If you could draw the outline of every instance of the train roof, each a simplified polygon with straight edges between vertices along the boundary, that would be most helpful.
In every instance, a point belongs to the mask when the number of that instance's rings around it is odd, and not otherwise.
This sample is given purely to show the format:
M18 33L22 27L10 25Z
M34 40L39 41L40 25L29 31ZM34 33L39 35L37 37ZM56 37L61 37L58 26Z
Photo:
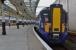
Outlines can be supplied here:
M43 13L48 12L50 9L50 7L47 7L43 8L40 12L38 16Z

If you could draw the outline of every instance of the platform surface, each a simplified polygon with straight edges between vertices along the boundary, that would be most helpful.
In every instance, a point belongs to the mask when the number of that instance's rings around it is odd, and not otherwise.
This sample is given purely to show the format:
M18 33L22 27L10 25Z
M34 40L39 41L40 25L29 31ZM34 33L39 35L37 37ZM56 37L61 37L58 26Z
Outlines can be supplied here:
M32 30L33 26L30 25L26 26L25 24L25 27L20 26L20 29L16 29L16 26L12 26L9 28L10 27L6 27L6 29L7 35L5 36L2 35L2 31L0 26L0 50L46 50L40 42L36 37L34 34L33 29Z

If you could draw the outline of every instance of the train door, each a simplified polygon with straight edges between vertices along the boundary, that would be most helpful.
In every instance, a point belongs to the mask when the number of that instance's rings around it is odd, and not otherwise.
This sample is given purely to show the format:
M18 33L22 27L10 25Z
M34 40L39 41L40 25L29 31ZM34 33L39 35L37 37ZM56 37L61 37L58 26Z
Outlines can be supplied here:
M44 24L45 32L49 32L50 30L50 22L49 24L48 20L49 22L48 17L45 17L45 23Z
M50 25L48 17L50 17L48 15L48 12L43 14L44 16L44 31L49 33L50 29Z

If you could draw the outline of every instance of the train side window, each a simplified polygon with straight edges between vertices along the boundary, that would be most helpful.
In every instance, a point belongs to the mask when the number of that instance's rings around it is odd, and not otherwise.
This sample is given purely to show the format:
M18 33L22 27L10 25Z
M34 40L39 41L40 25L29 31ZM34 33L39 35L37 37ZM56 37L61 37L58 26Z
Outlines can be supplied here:
M45 17L45 22L48 22L49 21L47 17Z

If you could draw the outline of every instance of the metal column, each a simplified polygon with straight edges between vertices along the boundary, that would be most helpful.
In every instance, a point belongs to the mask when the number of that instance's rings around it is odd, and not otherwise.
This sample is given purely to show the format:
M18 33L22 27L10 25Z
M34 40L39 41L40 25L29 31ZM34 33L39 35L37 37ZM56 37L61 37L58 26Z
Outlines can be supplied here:
M6 35L6 30L5 23L5 19L4 8L5 10L4 1L6 0L1 0L2 4L2 35Z

